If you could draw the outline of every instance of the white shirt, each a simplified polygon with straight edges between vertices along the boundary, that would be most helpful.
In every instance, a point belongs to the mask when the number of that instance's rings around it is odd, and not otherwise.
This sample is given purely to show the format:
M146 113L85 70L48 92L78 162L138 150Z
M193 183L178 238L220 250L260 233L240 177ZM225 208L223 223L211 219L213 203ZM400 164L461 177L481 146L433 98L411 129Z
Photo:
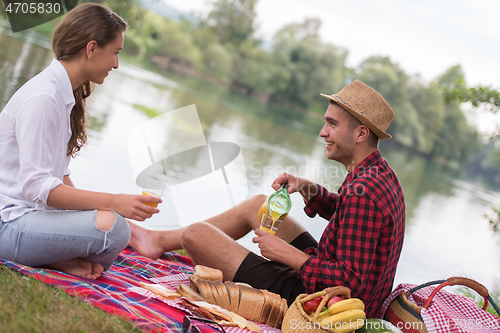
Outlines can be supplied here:
M68 166L71 159L67 154L67 146L71 135L70 114L75 102L70 79L65 69L60 62L54 59L48 67L21 87L13 96L0 114L0 209L11 204L15 206L0 211L0 217L5 222L12 220L30 211L37 210L47 210L54 209L47 206L47 200L50 191L63 183L63 177L69 174Z

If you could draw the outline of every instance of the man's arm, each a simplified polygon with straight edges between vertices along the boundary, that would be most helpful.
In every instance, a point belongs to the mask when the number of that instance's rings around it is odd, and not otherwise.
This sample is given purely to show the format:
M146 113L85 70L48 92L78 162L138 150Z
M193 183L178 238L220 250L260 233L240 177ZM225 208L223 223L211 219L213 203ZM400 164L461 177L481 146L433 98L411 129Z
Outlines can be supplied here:
M352 290L362 290L365 286L367 277L371 266L376 256L377 243L385 222L382 212L378 210L373 201L364 196L353 195L339 207L339 211L326 229L326 241L324 249L315 251L304 263L299 270L299 275L306 288L306 292L309 293L336 285L343 285L348 287Z
M299 192L302 196L306 204L305 211L309 217L313 217L317 214L325 219L329 220L335 211L336 208L337 194L331 193L324 187L304 178L298 177L285 173L283 173L273 182L272 187L277 190L284 184L288 184L289 193Z
M316 183L301 177L296 177L287 173L283 173L273 182L272 186L276 191L280 188L282 184L287 184L289 185L288 189L290 194L295 192L299 192L303 197L306 203L319 192Z
M318 193L309 200L304 208L305 214L312 218L317 214L321 217L327 220L331 219L337 208L337 203L338 195L334 193L329 192L327 189L320 185L316 186Z

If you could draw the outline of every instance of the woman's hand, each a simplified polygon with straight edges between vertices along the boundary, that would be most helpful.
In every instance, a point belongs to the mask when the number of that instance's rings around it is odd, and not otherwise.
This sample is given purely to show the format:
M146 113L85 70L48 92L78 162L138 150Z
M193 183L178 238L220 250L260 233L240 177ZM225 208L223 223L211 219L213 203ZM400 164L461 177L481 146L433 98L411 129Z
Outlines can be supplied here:
M113 199L113 210L124 217L138 221L143 221L146 219L159 212L159 209L145 204L145 202L152 203L161 203L162 199L158 197L145 195L116 194L115 194Z
M299 192L303 197L306 202L310 200L313 196L317 194L317 187L316 183L300 177L296 177L287 173L283 173L276 178L272 184L273 189L277 190L284 184L288 184L288 190L290 194L295 192Z
M112 210L125 217L133 220L142 221L159 212L159 209L145 204L145 202L152 203L161 203L162 199L158 197L145 195L119 194L114 194L82 190L67 185L61 184L50 191L47 202L48 206L61 209L78 210L91 210L95 209L106 210Z
M299 250L282 239L265 231L260 229L256 229L254 234L258 235L251 240L258 245L262 255L263 256L273 261L281 262L298 271L302 265L309 257L309 255Z

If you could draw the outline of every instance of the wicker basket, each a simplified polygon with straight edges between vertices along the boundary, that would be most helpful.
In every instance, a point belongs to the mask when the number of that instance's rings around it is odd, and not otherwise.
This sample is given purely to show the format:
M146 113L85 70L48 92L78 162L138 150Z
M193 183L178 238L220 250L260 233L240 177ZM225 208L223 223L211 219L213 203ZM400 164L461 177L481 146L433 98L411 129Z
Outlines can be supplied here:
M420 312L423 308L427 309L431 306L433 299L441 288L448 286L462 285L470 288L475 291L484 298L484 305L482 310L485 310L489 301L496 311L500 314L500 309L491 297L488 291L484 286L473 280L463 277L452 277L446 280L432 281L415 287L406 292L399 295L391 302L384 315L384 319L390 321L406 333L429 333ZM435 284L439 284L431 293L422 308L408 299L409 296L421 289ZM465 313L464 320L470 320L471 324L475 321L474 313ZM452 306L462 311L461 303L458 299ZM446 309L440 309L435 311L449 311L450 307ZM446 312L440 315L445 316ZM473 317L466 317L468 315ZM457 329L455 332L459 332Z
M341 296L347 299L351 298L350 291L347 287L337 286L339 287L332 287L316 293L308 295L304 294L299 295L289 308L284 317L281 329L283 333L299 332L308 333L323 333L325 332L338 333L338 331L324 327L321 323L316 321L319 314L330 298L334 296ZM306 313L302 305L304 302L320 296L325 296L315 312L313 317Z

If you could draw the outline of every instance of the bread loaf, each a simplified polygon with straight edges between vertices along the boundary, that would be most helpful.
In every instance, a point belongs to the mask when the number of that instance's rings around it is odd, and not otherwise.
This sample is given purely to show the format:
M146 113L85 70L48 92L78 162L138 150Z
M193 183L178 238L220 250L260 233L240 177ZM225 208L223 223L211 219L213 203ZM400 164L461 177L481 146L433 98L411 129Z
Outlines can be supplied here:
M209 303L217 305L246 319L279 328L282 320L287 309L287 302L277 294L264 290L260 290L243 283L236 283L229 281L223 282L222 271L197 264L194 270L194 274L189 278L190 282L190 286L182 285L178 287L177 292L188 299L194 301L198 301L203 300Z
M223 276L222 271L216 269L201 265L196 265L194 269L194 277L212 281L223 281Z
M215 304L215 298L214 296L211 288L208 281L203 279L198 279L197 282L197 286L200 294L208 303Z
M258 322L267 324L269 319L271 315L271 312L276 311L275 308L275 303L274 299L269 293L267 290L262 290L263 293L265 297L265 301L263 307L260 318L259 318Z
M270 326L276 327L279 320L280 306L278 302L276 301L276 297L275 297L271 294L273 293L267 292L267 297L272 305L272 308L269 314L269 316L265 322L265 324L269 325Z
M222 303L218 304L225 309L229 310L230 308L229 296L227 290L227 289L224 283L220 281L215 281L214 283L217 290L219 294L220 302Z
M240 292L240 299L238 311L237 313L246 319L254 321L253 314L254 308L260 304L260 309L262 309L262 305L264 300L264 296L261 290L248 287L239 286Z
M194 290L189 286L181 284L176 289L177 293L181 295L183 297L185 297L192 301L205 301L205 300L198 292Z
M212 281L197 279L197 285L201 296L209 303L218 305L227 310L235 313L248 320L263 323L275 327L279 327L283 318L285 312L286 300L277 295L266 290L261 290L227 281L223 283L219 281Z
M230 306L228 310L232 312L237 313L238 311L240 299L240 292L239 288L235 283L228 281L224 282L228 293L230 303L229 307Z

